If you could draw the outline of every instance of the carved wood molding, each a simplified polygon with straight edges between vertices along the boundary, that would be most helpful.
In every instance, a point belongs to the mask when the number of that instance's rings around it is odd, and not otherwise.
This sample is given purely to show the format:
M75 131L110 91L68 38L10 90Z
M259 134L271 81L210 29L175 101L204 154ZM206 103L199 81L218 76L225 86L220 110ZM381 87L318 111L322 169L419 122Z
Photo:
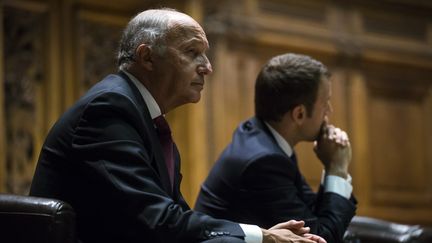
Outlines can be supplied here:
M94 84L99 81L108 74L117 72L116 57L118 48L118 44L121 37L121 32L123 27L127 22L127 18L117 15L103 15L90 11L82 10L78 13L77 20L78 59L78 69L80 81L78 84L79 95L81 95L89 89ZM103 21L103 19L110 19L110 22Z
M4 85L5 97L6 129L6 148L7 152L6 161L6 190L13 193L26 194L29 188L33 174L34 164L37 152L35 148L36 135L34 135L38 125L34 123L36 116L44 115L39 113L36 106L37 87L41 85L46 78L45 71L44 62L46 50L44 46L44 35L43 27L46 20L44 13L35 12L12 7L4 7L5 59L5 81Z

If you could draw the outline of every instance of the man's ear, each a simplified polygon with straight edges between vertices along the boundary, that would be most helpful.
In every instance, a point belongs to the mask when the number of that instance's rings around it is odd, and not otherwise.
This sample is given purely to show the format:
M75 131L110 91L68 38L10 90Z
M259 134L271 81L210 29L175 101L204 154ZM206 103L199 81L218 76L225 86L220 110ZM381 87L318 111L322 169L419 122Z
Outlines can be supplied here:
M137 48L135 53L137 58L136 62L141 65L148 70L152 70L153 69L152 54L152 50L149 45L145 44L140 44Z
M301 125L304 121L306 117L306 107L303 105L298 105L292 109L291 113L291 117L294 122L299 125Z

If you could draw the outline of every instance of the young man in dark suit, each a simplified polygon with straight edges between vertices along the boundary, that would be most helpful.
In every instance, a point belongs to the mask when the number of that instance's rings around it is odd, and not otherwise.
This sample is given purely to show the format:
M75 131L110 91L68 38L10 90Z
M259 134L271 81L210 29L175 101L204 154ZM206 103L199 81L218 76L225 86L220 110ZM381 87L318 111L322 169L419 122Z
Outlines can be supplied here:
M80 242L156 243L195 242L289 242L295 240L302 242L324 242L320 237L309 234L301 221L291 221L280 224L268 230L252 225L241 224L214 218L191 210L180 193L180 156L172 140L170 131L163 115L181 105L198 102L204 85L204 77L213 71L205 53L209 47L204 31L199 24L188 15L169 9L145 10L133 18L125 28L119 50L119 73L108 76L94 86L61 117L51 130L43 146L29 195L61 199L71 204L77 214L77 234Z
M351 179L348 173L348 166L351 160L351 149L348 137L345 132L327 123L327 117L332 111L330 102L331 88L328 71L323 64L307 56L292 54L287 54L273 57L263 68L257 77L255 89L255 108L256 116L240 124L234 133L232 141L223 152L203 184L194 209L219 218L224 218L258 225L265 228L275 223L289 219L304 219L313 233L321 236L329 242L342 242L343 235L356 210L356 202L352 195ZM326 169L319 192L314 193L304 179L299 170L293 146L302 141L316 141L315 152Z

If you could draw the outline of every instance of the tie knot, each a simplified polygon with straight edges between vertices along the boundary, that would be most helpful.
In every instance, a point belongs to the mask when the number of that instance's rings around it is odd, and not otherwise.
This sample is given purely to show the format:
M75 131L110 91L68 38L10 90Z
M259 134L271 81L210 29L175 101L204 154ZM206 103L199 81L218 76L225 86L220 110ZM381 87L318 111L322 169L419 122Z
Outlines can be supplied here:
M171 131L169 126L166 120L163 115L161 115L153 119L154 123L156 126L159 133L164 134L171 134Z

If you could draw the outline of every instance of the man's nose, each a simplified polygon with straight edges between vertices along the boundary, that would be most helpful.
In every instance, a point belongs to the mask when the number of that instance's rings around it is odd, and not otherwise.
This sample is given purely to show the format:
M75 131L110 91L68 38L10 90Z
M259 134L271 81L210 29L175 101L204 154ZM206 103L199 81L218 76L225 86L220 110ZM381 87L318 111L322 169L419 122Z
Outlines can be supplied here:
M208 75L212 73L213 72L211 63L210 62L206 56L204 56L204 59L202 64L198 66L198 71L197 69L198 74L203 75Z

